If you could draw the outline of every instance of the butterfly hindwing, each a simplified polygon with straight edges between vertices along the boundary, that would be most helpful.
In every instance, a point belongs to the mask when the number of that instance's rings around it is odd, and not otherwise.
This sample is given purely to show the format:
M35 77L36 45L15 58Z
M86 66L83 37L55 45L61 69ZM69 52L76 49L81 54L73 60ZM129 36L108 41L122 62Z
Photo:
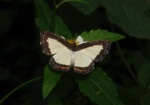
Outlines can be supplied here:
M87 74L92 70L94 69L94 64L93 60L86 55L81 52L82 51L78 51L75 53L74 64L74 72L82 74Z
M67 51L63 51L55 54L55 56L54 54L50 60L50 65L55 69L61 71L69 71L70 70L71 62L71 52L69 50L65 50Z

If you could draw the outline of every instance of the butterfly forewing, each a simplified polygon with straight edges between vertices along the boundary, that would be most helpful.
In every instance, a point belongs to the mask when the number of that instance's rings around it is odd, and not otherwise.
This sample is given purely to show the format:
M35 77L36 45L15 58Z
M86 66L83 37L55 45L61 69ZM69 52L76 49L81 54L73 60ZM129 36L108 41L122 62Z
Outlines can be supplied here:
M68 42L64 39L59 36L49 32L41 32L41 46L43 50L43 53L47 54L45 55L50 55L64 51L68 49L69 48L66 48L70 46Z
M108 51L110 47L110 43L107 41L101 40L97 40L99 41L96 41L84 43L78 46L78 50L79 50L84 54L92 59L97 62L101 60L105 57L106 54L108 54Z
M41 32L41 46L43 50L43 54L44 53L47 55L53 55L50 60L50 62L49 62L52 67L56 70L58 70L69 71L70 69L71 58L70 49L69 51L70 44L63 38L50 32Z

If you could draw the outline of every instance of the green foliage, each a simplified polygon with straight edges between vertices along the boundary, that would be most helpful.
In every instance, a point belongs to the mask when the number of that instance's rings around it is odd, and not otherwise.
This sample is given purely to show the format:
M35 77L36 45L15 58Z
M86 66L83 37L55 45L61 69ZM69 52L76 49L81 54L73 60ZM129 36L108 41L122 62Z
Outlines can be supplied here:
M45 99L49 94L55 86L59 80L60 78L60 74L58 74L51 72L51 71L48 67L47 65L44 69L44 75L43 88L43 98Z
M37 18L35 20L37 25L40 29L40 31L47 31L54 32L54 33L59 35L62 36L69 38L71 38L71 32L69 31L67 26L66 26L61 18L57 16L55 16L55 14L44 1L40 0L34 0L36 8Z
M103 6L105 7L107 11L108 17L112 23L114 23L121 27L123 31L124 31L129 35L133 37L139 38L150 39L150 35L149 37L150 32L149 27L150 27L150 23L149 12L150 6L149 1L143 0L108 0L87 0L87 2L91 5L89 6L77 3L72 3L73 6L80 11L85 14L89 14L93 12L96 9L101 6Z
M48 3L47 5L44 1L40 0L34 0L35 6L36 6L36 10L37 18L35 20L38 27L40 27L40 31L53 31L53 30L54 22L53 24L54 19L54 15L50 9L48 5Z
M69 39L72 38L72 34L71 33L68 29L67 25L66 24L65 25L63 21L60 17L56 17L55 29L55 33L58 35L64 36L64 37Z
M102 30L98 29L99 30L91 30L88 34L86 31L80 34L83 38L85 41L89 41L100 40L110 40L108 41L113 42L124 38L124 36L116 33L110 32L106 30Z
M76 79L76 80L79 85L80 90L91 99L91 100L99 105L123 105L123 104L119 99L116 91L116 87L115 86L111 80L101 69L102 68L96 68L95 71L91 72L91 73L88 78L84 79Z

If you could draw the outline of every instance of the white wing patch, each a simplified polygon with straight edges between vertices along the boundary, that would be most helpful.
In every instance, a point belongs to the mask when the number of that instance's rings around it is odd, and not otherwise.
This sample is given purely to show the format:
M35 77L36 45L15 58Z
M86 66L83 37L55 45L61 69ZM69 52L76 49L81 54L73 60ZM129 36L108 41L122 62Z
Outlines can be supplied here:
M71 61L71 56L72 58L71 54L72 55L70 51L65 51L57 53L55 55L54 54L52 58L56 61L56 63L63 65L69 65L70 67Z
M94 64L93 60L84 54L80 51L78 51L77 53L76 51L74 62L74 72L82 74L87 74L92 70L94 69Z
M49 38L47 39L48 45L49 49L50 47L51 54L53 54L64 51L68 50L68 48L61 43L55 39L51 38Z
M53 68L57 70L65 71L69 71L70 69L71 64L71 60L72 56L71 51L67 50L65 51L64 51L57 53L51 57L53 58L50 59L50 63Z
M80 50L82 53L89 57L90 57L93 61L96 57L100 52L103 48L103 46L101 45L94 45L94 46L82 49L83 50Z
M74 66L81 67L88 67L89 66L92 61L93 63L92 59L87 56L80 51L79 51L75 53Z

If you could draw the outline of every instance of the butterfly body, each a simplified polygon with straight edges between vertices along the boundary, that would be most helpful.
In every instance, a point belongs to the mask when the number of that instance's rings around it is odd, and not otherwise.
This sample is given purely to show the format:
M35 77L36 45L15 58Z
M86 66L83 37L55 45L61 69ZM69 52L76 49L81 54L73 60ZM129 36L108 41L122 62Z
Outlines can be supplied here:
M87 74L92 70L94 69L94 63L93 61L97 62L103 60L103 59L108 52L110 47L110 43L109 42L104 40L100 40L84 43L79 43L74 41L70 41L70 42L59 36L49 32L42 32L41 35L41 41L40 43L44 54L49 55L53 55L50 60L50 65L55 69L61 71L69 71L72 66L74 68L74 72L82 74Z

